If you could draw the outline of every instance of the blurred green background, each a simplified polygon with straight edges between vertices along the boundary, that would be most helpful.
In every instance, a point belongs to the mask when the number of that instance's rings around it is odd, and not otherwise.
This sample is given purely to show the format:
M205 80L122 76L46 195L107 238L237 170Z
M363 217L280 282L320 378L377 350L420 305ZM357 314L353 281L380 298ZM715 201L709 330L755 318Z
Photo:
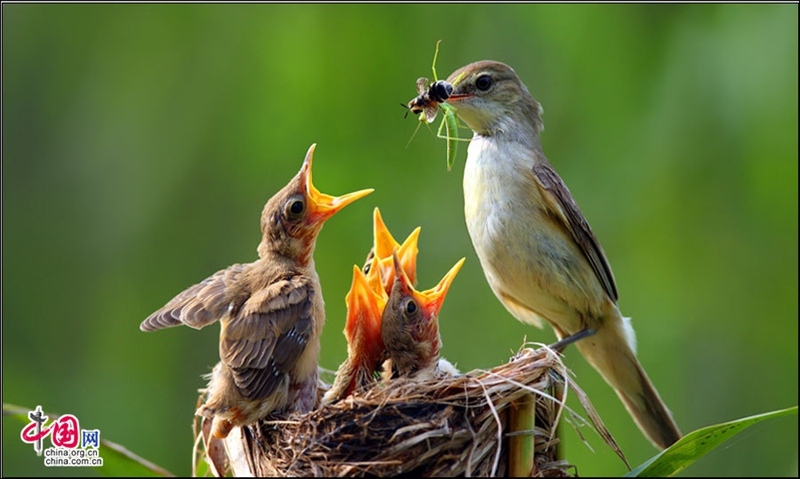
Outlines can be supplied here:
M468 257L441 311L442 353L464 371L501 365L524 340L552 342L555 334L517 323L488 288L464 225L461 181L467 144L462 142L453 171L445 171L445 143L423 128L406 148L418 121L398 106L415 96L414 80L429 73L435 44L440 38L439 77L476 60L493 59L512 65L545 110L544 151L568 185L602 243L616 275L622 313L634 319L641 360L683 431L798 404L798 5L505 5L316 5L3 5L2 101L2 313L3 401L78 416L82 428L93 429L179 475L190 474L191 423L202 375L218 360L216 325L199 332L183 327L145 335L138 323L180 291L232 263L255 261L262 205L298 171L309 144L318 143L313 179L323 193L340 194L372 186L376 191L328 221L317 243L316 262L328 307L320 364L334 370L345 357L344 313L353 264L361 264L371 245L372 210L377 205L398 240L420 225L419 287L431 288L462 255ZM798 475L798 428L795 416L754 426L686 471L693 475ZM655 454L612 391L571 347L565 359L634 466ZM592 431L583 428L592 452L569 426L564 428L565 454L582 475L621 475L626 468ZM88 471L47 467L19 437L21 424L3 420L3 475L79 475Z

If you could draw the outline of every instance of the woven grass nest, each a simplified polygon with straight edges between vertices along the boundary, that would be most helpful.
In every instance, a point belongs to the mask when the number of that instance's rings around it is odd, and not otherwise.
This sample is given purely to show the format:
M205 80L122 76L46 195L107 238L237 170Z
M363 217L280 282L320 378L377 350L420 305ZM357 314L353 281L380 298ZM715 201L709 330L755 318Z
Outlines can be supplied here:
M195 420L194 475L205 474L196 466L204 459L213 475L286 476L391 476L402 474L421 476L505 476L515 469L509 465L509 437L530 435L531 431L510 431L508 417L511 409L535 399L535 427L532 441L527 439L534 449L532 476L575 476L576 468L558 457L557 426L564 416L573 424L587 422L564 406L569 391L577 396L592 426L611 448L625 461L624 457L585 395L577 386L556 352L546 347L535 349L524 347L507 363L488 370L475 370L459 376L420 381L397 378L305 414L272 415L250 426L234 429L226 439L208 442L210 421Z

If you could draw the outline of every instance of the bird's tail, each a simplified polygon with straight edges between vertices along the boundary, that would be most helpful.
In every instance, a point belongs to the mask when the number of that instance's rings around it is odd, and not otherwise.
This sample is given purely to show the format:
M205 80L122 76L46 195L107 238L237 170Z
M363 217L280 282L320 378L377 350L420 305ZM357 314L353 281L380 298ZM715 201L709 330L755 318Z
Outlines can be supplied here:
M633 335L626 318L618 317L622 321L608 321L599 328L595 334L575 343L577 348L588 361L616 391L625 406L643 433L660 449L665 449L682 437L672 416L634 354L635 345Z

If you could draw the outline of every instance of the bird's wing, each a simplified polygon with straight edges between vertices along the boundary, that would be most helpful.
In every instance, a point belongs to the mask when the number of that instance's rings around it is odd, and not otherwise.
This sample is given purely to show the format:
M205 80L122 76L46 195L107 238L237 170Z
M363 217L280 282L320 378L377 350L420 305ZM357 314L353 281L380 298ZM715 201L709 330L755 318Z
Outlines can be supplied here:
M184 324L196 329L203 328L226 315L231 305L231 285L235 283L248 264L235 264L210 276L201 282L186 289L142 322L139 328L143 331L152 331Z
M601 246L564 182L550 164L546 160L535 164L533 168L534 176L541 187L543 197L558 214L560 221L566 226L575 242L585 255L607 294L614 302L618 302L618 294L613 275Z
M223 362L232 369L235 383L246 398L252 399L268 397L283 380L304 350L312 333L314 288L310 278L299 274L275 282L250 297L239 313L228 322L223 323L223 332L220 345L220 355Z

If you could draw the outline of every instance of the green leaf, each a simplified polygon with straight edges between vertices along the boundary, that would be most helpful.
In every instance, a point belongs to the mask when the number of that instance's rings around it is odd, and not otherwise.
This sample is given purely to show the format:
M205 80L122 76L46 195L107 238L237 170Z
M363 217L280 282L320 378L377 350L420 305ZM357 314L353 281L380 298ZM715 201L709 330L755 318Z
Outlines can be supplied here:
M752 416L699 429L688 434L671 446L628 473L625 477L670 477L678 473L721 444L748 427L763 420L781 416L797 414L798 406L790 408Z
M103 439L101 434L99 453L103 460L103 466L93 468L102 476L154 477L175 477L172 473L142 458L116 443ZM3 403L3 416L17 419L24 425L31 423L27 414L33 410L11 404ZM58 419L59 415L50 413L44 413L53 421Z

